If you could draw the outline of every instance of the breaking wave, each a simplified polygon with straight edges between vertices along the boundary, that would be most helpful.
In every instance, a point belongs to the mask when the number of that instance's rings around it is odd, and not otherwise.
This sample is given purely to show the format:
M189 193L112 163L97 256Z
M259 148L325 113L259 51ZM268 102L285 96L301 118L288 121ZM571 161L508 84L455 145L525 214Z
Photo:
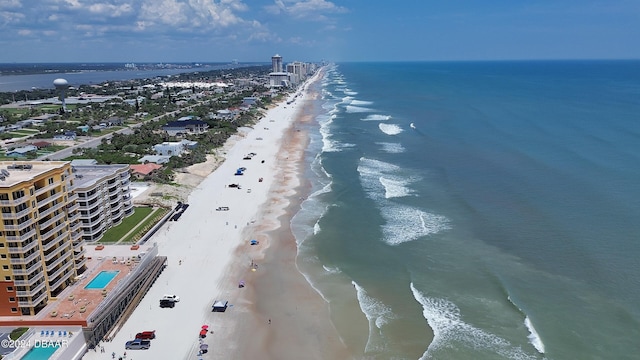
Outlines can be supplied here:
M380 130L384 133L388 135L396 135L400 134L403 130L402 129L399 125L393 124L389 124L381 123L378 125Z
M391 119L391 116L387 115L375 114L371 114L360 120L365 121L386 121Z
M373 111L373 110L369 108L351 105L347 105L346 108L346 112L349 113L356 113L369 112Z
M360 175L360 179L367 196L375 201L385 222L382 226L383 238L388 245L395 245L414 240L449 229L449 220L443 216L429 213L416 207L395 203L393 199L415 195L410 186L421 179L398 166L382 161L362 157L357 168Z
M416 301L422 305L423 309L423 315L427 321L433 332L434 336L433 340L426 350L420 360L424 360L438 357L433 354L439 349L447 347L453 342L465 345L471 348L480 350L481 349L495 353L503 357L513 359L536 359L536 357L527 354L520 348L513 345L506 340L493 334L487 332L463 321L461 316L460 309L453 303L445 299L429 297L425 295L416 289L412 282L410 287Z
M366 317L369 323L369 334L366 346L365 347L365 353L376 352L384 350L385 343L383 333L379 330L390 320L394 318L394 315L389 307L388 307L380 301L372 297L359 285L356 282L352 281L353 286L356 289L357 297L361 310Z

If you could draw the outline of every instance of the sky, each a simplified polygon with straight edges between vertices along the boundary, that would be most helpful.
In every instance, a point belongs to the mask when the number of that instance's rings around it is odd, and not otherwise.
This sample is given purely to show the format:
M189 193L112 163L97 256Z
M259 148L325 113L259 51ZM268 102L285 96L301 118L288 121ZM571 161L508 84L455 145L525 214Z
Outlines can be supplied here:
M640 59L640 0L319 0L0 0L0 63L46 62L228 62L235 59L241 62L269 62L272 55L280 54L284 61L406 61L568 59Z

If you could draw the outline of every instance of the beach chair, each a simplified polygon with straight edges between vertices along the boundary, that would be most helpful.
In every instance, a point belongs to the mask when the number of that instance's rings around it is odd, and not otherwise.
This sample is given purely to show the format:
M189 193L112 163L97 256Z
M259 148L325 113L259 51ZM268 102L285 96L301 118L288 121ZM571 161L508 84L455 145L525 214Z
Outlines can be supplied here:
M65 337L67 336L67 332L66 329L63 333Z
M41 330L41 336L44 336L45 331L43 330Z
M49 335L49 331L48 330L44 332L44 336L48 336Z
M59 331L58 334L58 336L62 336L62 331Z

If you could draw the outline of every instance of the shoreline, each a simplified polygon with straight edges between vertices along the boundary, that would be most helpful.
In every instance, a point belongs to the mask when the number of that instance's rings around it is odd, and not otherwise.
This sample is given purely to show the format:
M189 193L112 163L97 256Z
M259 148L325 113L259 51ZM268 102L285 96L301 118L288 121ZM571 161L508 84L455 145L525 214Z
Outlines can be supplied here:
M316 91L306 94L294 122L288 130L281 145L278 161L278 180L270 191L270 199L260 211L265 215L262 222L252 230L260 242L267 241L267 245L254 259L260 265L255 274L237 257L235 267L243 275L250 278L240 297L243 308L243 318L237 322L236 334L249 335L252 340L239 348L223 351L217 359L235 358L240 359L262 358L277 359L299 359L302 353L306 359L348 359L352 357L347 348L342 342L330 318L328 304L307 280L297 265L298 247L290 226L291 220L300 208L302 201L310 192L310 185L302 177L304 170L304 154L309 142L309 134L298 127L314 120L312 102L320 95Z

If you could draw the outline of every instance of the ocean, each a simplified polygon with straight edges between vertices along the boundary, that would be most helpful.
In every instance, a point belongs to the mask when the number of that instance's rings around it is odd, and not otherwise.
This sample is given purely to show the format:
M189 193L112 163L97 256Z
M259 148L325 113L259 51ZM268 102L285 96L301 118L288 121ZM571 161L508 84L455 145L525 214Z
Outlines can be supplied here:
M291 222L299 246L298 267L329 304L332 319L344 343L365 359L639 359L640 345L640 61L507 61L493 62L344 63L329 66L322 82L315 85L322 95L315 103L317 121L307 129L311 140L306 152L306 176L312 190Z

